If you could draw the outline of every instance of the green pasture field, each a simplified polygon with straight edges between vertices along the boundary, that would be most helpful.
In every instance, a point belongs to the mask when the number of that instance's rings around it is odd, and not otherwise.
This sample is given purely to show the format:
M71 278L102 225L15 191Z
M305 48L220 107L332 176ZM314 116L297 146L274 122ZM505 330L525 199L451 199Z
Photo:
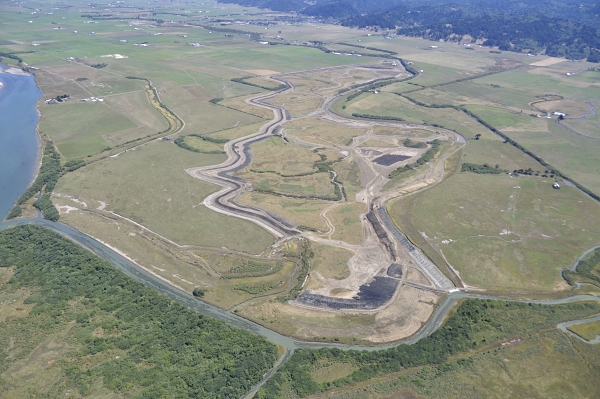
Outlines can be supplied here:
M273 111L265 108L259 107L246 103L245 100L250 97L253 97L254 95L249 96L233 97L219 101L218 105L227 107L259 117L265 120L269 120L273 118Z
M39 70L35 72L35 77L38 87L43 88L44 95L39 101L54 98L57 96L66 94L70 96L72 100L77 100L90 97L90 93L82 86L78 82L71 80L67 80L60 76L44 71ZM140 85L140 90L143 90L143 85Z
M386 92L406 92L421 89L421 86L419 86L415 84L411 84L408 82L401 82L388 85L381 88L381 91Z
M592 340L596 338L596 336L600 335L600 321L595 321L597 322L592 322L584 324L576 324L568 326L567 329L587 340Z
M140 133L140 137L149 134L164 131L169 127L167 121L151 104L148 100L148 95L146 91L138 91L134 92L117 95L111 96L104 99L107 105L125 115L139 125L143 129L145 134Z
M530 168L534 171L544 174L546 169L536 161L515 147L507 143L496 140L479 139L481 140L469 140L463 160L465 162L482 165L486 163L491 166L499 165L500 169L507 170L511 172L518 169L522 169L526 170Z
M600 242L600 230L598 226L599 205L575 189L563 186L559 191L551 187L553 180L548 178L512 178L506 175L479 175L467 172L460 172L444 182L418 195L412 208L400 210L393 208L393 212L408 212L415 228L426 235L429 242L446 256L451 265L459 271L463 280L469 284L484 288L506 291L522 290L547 291L565 288L559 271L568 266L586 249Z
M288 198L255 192L248 192L236 200L241 204L246 204L270 211L287 219L293 222L298 226L304 226L321 231L326 232L328 227L324 219L320 217L320 213L332 204L328 202L313 200Z
M479 68L474 70L470 68L464 69L460 66L447 66L451 63L443 64L438 64L432 63L430 58L426 58L419 61L417 58L421 59L421 55L413 55L413 58L406 58L410 60L415 59L415 62L411 66L419 71L422 70L424 71L409 82L424 86L430 86L454 81L460 79L469 78L485 72ZM435 54L438 59L442 58L447 54L441 55Z
M600 158L596 156L600 150L600 141L576 135L555 123L555 119L533 118L525 125L518 125L512 128L501 129L504 133L566 175L596 193L600 193L600 180L598 176L600 172Z
M227 129L214 132L208 133L206 135L216 139L223 139L232 140L241 137L247 136L254 133L257 133L264 124L264 122L260 122L252 124L243 126L239 126Z
M202 153L207 153L224 152L224 144L220 144L204 140L198 137L194 136L185 136L184 143L195 149L196 149Z
M473 138L477 134L484 136L488 136L492 133L480 124L462 112L452 109L434 109L422 107L414 104L405 99L394 94L382 92L376 95L368 93L361 96L348 103L343 113L350 116L353 113L383 116L390 116L403 118L407 123L423 123L431 125L436 124L452 130L456 131L467 138ZM337 100L340 103L345 100Z
M451 92L443 91L443 87L430 89L429 88L405 94L410 98L427 104L440 105L444 105L463 106L470 110L482 110L486 109L490 112L498 112L504 114L512 114L512 116L505 116L503 120L500 120L500 126L494 125L495 127L499 127L505 124L510 125L514 123L513 119L517 120L521 117L531 117L530 114L540 114L531 107L529 107L524 110L518 107L511 105L504 105L478 97L469 97Z
M120 132L139 127L133 121L105 104L97 103L74 103L68 102L61 104L51 104L41 108L40 130L51 138L56 144L58 149L65 158L70 159L84 157L88 155L100 152L111 145L113 141L117 143L123 141L118 139ZM152 131L147 134L154 134L158 131ZM117 139L112 140L114 135Z
M508 131L513 130L542 130L547 124L546 118L541 118L533 117L528 114L517 112L502 108L492 106L476 105L466 105L465 108L466 109L483 120L501 131L505 129ZM533 112L537 115L539 112Z
M348 243L357 245L361 243L363 238L362 236L363 230L359 215L367 213L367 208L365 204L353 202L348 202L335 207L329 211L328 210L327 216L331 221L335 229L334 233L332 235L332 239L336 240L340 240Z
M192 245L229 248L250 253L259 253L272 242L273 237L260 227L250 222L220 214L206 208L202 203L203 199L211 193L218 190L217 186L193 178L183 171L186 168L220 163L226 156L220 155L198 154L182 149L171 143L159 141L122 154L115 158L109 158L73 172L60 179L55 192L70 195L93 204L101 200L108 204L107 209L129 218L181 245L187 244Z
M587 114L585 120L570 120L563 121L563 124L573 129L579 133L587 136L597 138L595 139L600 139L600 129L597 128L600 124L600 117L597 112L596 116ZM600 104L596 106L600 108Z
M554 94L569 98L574 98L580 101L592 101L598 99L597 87L592 87L591 83L582 86L574 85L572 81L557 77L531 73L531 69L527 68L518 69L490 75L473 80L446 85L437 89L473 98L479 98L497 103L505 106L520 107L525 110L530 109L529 103L538 100L541 95Z

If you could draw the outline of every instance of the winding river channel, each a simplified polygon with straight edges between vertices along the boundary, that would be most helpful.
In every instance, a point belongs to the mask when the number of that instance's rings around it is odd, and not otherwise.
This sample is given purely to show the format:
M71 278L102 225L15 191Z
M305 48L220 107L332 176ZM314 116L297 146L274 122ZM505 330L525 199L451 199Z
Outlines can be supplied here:
M251 397L256 391L293 353L295 349L333 347L350 350L372 351L386 349L404 344L413 344L434 332L459 300L466 298L489 299L497 299L553 305L585 300L594 300L600 302L600 298L592 295L575 295L567 298L548 300L522 300L508 299L462 292L454 292L446 296L440 303L427 323L412 337L401 342L378 346L368 346L305 342L285 336L233 313L198 300L191 295L176 288L159 278L147 272L113 250L83 233L65 224L45 220L38 216L34 218L13 220L0 223L0 230L18 225L33 224L48 228L66 237L110 262L125 274L166 295L176 301L209 316L215 317L231 325L260 335L272 342L285 348L285 353L274 367L265 377L246 397ZM4 176L0 183L0 218L4 217L21 193L26 190L34 175L37 167L38 142L35 128L39 119L34 105L41 94L32 76L17 75L0 73L0 82L4 83L0 91L0 176ZM558 327L569 334L566 325L600 320L600 315L592 319L578 320L562 323Z

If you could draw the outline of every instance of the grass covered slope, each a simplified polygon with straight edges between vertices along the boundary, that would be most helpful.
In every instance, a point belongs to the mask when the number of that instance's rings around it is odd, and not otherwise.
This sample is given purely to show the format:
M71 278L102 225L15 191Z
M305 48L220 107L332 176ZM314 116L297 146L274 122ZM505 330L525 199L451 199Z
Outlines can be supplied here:
M229 326L224 323L199 314L173 301L123 274L107 262L53 232L34 226L21 226L0 231L0 397L63 397L67 395L97 397L115 397L163 398L168 397L237 398L250 389L275 362L278 350L263 338Z
M600 206L574 188L563 186L559 191L552 188L553 179L534 177L511 178L507 175L481 175L462 171L443 183L424 192L416 198L410 208L411 222L416 230L456 268L466 283L487 289L549 291L559 288L567 288L561 276L560 270L570 266L584 250L598 244L600 237L598 218ZM402 210L399 203L391 206L392 216L397 217Z

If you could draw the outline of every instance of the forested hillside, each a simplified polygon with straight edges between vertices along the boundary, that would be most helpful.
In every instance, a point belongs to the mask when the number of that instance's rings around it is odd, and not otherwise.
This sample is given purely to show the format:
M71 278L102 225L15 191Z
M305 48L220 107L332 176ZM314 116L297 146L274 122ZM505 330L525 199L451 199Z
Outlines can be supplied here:
M490 0L465 0L420 2L413 0L343 0L306 2L299 0L276 1L272 0L217 0L221 2L233 2L281 11L294 11L309 16L334 20L345 26L362 28L391 30L400 35L424 38L437 41L476 42L505 51L540 53L577 60L586 59L591 62L600 62L600 3L589 1L575 3L556 1L524 0L509 0L501 2Z
M250 389L275 362L277 355L276 347L263 338L229 326L222 322L202 315L183 306L130 278L105 261L54 232L35 226L20 226L0 231L0 397L64 397L70 394L108 397L111 391L125 397L152 398L178 397L219 398L238 398ZM38 383L28 380L28 375L34 375Z

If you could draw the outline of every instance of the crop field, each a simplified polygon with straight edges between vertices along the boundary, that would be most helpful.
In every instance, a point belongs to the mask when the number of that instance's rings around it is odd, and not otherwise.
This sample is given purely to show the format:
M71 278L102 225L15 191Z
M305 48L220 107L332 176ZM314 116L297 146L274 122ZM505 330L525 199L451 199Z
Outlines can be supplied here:
M600 333L600 321L595 321L597 322L593 322L582 324L577 324L571 325L567 327L570 331L589 341L595 339Z
M549 291L566 288L559 271L568 266L586 249L600 242L600 232L597 218L599 205L575 189L567 187L556 190L551 188L552 178L512 178L505 175L479 175L467 172L461 172L439 185L425 192L417 198L413 208L406 211L412 215L412 221L416 229L445 256L468 284L490 289L503 290L518 288L540 291Z
M216 186L194 179L184 172L184 168L220 163L225 157L221 155L198 154L182 149L171 143L159 141L122 154L115 158L109 158L69 174L60 180L56 189L57 193L70 195L93 206L101 201L108 204L106 210L110 210L135 221L179 244L218 247L226 246L231 249L254 253L259 253L273 241L271 235L253 223L236 218L222 215L208 209L201 203L207 195L217 190Z

